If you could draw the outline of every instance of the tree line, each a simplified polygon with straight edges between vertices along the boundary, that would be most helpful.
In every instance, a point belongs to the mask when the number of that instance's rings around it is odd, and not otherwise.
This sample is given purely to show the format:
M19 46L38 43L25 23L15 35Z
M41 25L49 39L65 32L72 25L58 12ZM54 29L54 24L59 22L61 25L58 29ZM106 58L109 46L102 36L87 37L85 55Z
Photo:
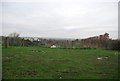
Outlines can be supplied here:
M85 39L81 39L80 41L80 39L72 40L62 40L48 39L44 39L38 38L36 41L34 38L28 39L26 39L19 36L21 35L15 32L13 33L12 33L5 37L6 36L2 36L2 38L3 44L2 42L3 47L7 47L6 48L10 46L22 46L20 47L27 46L33 46L46 47L50 47L51 45L55 45L62 48L62 47L65 48L94 48L107 49L116 50L120 50L120 40L113 40L109 38L109 34L107 33L104 34L99 36L91 37Z
M119 50L120 50L120 40L113 40L109 38L109 34L107 33L104 34L99 36L91 37L84 39L80 40L80 41L85 47L94 48L106 49Z
M73 44L70 43L73 41L67 40L60 40L50 39L46 39L38 38L36 41L36 39L31 37L31 38L18 37L21 36L17 33L15 32L13 33L12 33L7 36L2 36L2 42L3 40L2 46L8 48L6 47L13 46L21 46L21 47L25 46L29 47L27 46L33 46L46 47L50 47L52 45L56 45L60 47L69 47Z

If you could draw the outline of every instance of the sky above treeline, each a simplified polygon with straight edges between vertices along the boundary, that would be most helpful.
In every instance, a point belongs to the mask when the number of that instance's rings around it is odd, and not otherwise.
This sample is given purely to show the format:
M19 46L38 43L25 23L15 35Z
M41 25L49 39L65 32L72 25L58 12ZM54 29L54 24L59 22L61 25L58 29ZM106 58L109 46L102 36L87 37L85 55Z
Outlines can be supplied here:
M2 25L2 33L0 33L0 34L4 35L8 35L10 33L15 32L19 33L21 37L40 37L59 38L76 38L80 39L89 37L96 36L103 34L106 32L110 34L110 38L117 39L118 37L118 1L120 0L3 0L0 4L1 8L0 10L0 14L2 14L2 20L0 20L0 22Z

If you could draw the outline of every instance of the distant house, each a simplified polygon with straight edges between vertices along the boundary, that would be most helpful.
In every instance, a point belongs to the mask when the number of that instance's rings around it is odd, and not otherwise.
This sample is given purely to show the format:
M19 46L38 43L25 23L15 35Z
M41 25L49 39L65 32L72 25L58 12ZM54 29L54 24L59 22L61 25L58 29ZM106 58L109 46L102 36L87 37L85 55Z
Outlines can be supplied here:
M34 41L42 41L38 38L34 38Z
M58 46L53 45L49 48L56 48Z
M28 40L32 42L35 40L32 38L27 37L25 38L24 39L24 40Z
M35 38L27 37L25 38L24 39L24 40L28 40L32 42L35 41L42 41L38 38Z

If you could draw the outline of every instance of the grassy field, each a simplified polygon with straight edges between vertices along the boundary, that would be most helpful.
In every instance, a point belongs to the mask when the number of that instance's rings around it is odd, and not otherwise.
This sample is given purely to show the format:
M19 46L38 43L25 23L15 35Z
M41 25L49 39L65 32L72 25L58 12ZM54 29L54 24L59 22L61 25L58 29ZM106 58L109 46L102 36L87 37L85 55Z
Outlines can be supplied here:
M116 55L114 54L118 51L105 50L95 49L53 49L49 48L31 47L10 47L8 48L4 48L2 49L3 53L2 52L3 66L3 79L111 79L118 78L118 73L117 75L118 67L118 55ZM97 56L108 56L108 59L103 59L101 60L97 59Z

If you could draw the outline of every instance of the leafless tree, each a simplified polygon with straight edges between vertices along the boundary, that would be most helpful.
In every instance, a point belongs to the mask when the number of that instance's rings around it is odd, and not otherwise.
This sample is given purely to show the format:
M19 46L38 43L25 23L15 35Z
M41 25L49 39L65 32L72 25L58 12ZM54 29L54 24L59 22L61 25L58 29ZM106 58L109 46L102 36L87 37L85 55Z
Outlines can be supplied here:
M11 46L21 46L22 42L22 40L19 36L21 35L15 32L12 33L10 33L8 37L9 37L9 42Z

